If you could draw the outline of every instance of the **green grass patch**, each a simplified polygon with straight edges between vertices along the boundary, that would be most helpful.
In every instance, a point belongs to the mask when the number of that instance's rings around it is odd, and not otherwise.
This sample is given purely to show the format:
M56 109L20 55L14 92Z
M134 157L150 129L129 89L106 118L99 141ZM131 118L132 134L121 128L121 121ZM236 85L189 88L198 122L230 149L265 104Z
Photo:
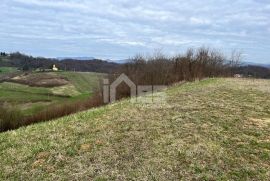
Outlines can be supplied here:
M46 73L34 72L32 76L32 74L28 75L31 79L33 76L42 78L43 75L46 76L49 74L56 77L59 76L63 77L68 80L68 84L61 86L56 86L51 88L43 87L35 87L17 83L6 82L0 83L0 105L5 106L12 107L17 106L15 107L19 109L26 115L31 115L43 110L44 109L49 106L64 104L67 102L77 101L86 99L92 96L94 91L99 88L99 79L104 75L99 73L79 72L56 72ZM2 67L3 72L8 72L15 71L15 68Z
M69 80L80 93L90 93L94 91L94 89L97 89L99 85L99 80L105 75L100 73L82 72L57 72L58 75L65 77Z
M16 67L0 67L0 75L3 74L10 73L18 71Z

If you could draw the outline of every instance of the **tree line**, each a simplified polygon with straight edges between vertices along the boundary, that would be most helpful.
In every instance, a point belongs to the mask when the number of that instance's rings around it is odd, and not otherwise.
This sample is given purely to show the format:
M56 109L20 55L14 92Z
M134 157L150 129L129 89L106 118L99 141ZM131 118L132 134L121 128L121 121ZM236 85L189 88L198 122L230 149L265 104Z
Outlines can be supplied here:
M0 52L0 56L4 56L2 57L8 56L8 54L4 52Z
M25 71L29 71L38 69L42 71L42 70L51 69L54 64L61 70L68 71L72 71L93 72L99 72L108 73L115 69L119 66L117 63L110 62L97 59L91 60L79 60L67 59L59 61L60 60L49 58L39 57L35 57L26 55L19 52L14 52L16 53L11 53L7 56L8 60L9 61L1 61L1 58L0 61L0 66L17 67L21 70Z
M111 79L115 79L119 74L124 73L133 81L137 84L144 85L142 84L154 85L152 84L161 85L169 85L177 82L184 81L189 81L200 80L204 78L213 77L222 77L233 76L234 72L233 70L240 66L241 57L241 53L233 51L230 57L226 56L221 52L217 50L203 47L196 49L188 49L186 53L177 55L170 57L166 56L161 53L157 52L151 56L138 55L130 59L130 61L124 64L116 71L110 75Z
M247 65L245 66L241 66L233 68L232 70L235 74L239 74L243 76L243 77L256 78L270 79L270 68L260 66L252 65Z

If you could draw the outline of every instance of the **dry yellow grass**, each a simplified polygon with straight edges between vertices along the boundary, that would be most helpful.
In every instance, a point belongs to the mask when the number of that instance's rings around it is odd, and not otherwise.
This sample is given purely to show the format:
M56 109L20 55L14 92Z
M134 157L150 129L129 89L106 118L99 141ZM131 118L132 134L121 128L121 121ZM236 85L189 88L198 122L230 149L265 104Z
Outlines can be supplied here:
M14 131L0 134L0 144L1 158L0 178L8 180L20 179L25 180L33 179L62 180L269 180L270 176L270 95L264 88L270 81L261 81L255 82L256 88L250 86L250 80L240 79L209 79L194 83L187 83L181 86L170 87L167 91L167 103L155 107L142 105L141 103L134 104L126 100L103 107L76 114L53 121L34 125Z

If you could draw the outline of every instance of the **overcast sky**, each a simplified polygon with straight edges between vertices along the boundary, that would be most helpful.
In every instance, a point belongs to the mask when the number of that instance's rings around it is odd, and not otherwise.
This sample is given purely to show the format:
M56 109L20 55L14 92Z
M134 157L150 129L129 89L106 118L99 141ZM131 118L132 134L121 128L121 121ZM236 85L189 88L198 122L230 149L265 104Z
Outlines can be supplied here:
M270 63L270 0L167 0L99 0L1 0L0 5L0 50L9 52L18 51L37 56L55 57L76 56L92 56L105 59L125 59L139 53L150 53L160 49L167 54L180 53L190 47L209 46L229 52L234 49L242 51L246 61L262 63Z

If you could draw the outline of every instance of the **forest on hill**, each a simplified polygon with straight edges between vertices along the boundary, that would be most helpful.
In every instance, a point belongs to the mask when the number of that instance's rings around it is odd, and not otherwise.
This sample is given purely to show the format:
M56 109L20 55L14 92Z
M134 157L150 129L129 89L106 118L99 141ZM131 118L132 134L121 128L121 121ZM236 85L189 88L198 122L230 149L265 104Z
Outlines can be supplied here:
M91 72L96 72L109 73L114 70L119 66L119 64L112 62L105 61L97 59L89 60L81 60L67 59L61 60L49 58L39 57L35 57L23 54L19 52L11 53L9 54L2 52L0 56L0 67L17 67L18 69L26 71L39 69L42 70L51 69L54 64L61 70L70 71Z

